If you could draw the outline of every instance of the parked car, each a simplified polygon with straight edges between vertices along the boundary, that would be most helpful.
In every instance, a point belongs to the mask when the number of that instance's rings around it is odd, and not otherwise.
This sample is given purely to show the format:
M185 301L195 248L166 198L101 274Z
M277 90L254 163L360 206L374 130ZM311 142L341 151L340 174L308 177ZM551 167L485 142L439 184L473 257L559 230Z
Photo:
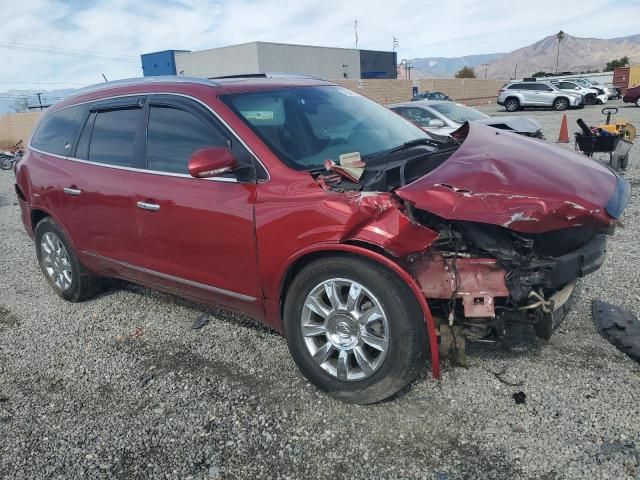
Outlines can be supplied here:
M296 364L313 385L344 401L369 404L393 395L416 378L429 354L434 376L439 376L439 347L447 351L464 339L499 340L507 329L533 325L538 335L547 339L566 313L576 279L599 268L604 258L606 239L629 199L629 182L584 155L471 122L442 142L390 110L348 89L324 81L298 78L262 78L211 80L168 76L106 83L83 90L49 108L39 120L16 174L16 191L25 229L35 241L37 258L45 279L61 298L77 303L98 293L103 276L120 278L248 315L283 333ZM241 370L242 356L230 359Z
M640 108L640 85L628 89L627 90L623 98L623 102L628 103L633 103Z
M417 102L407 102L389 105L388 108L398 113L429 132L438 135L449 135L460 128L464 122L476 122L496 128L515 132L527 136L539 138L544 138L541 125L535 120L529 117L511 116L491 117L473 108L453 102L424 100Z
M561 90L576 93L582 95L584 99L584 103L587 105L598 104L605 104L608 100L608 96L605 94L594 88L587 88L575 82L567 80L550 80L551 84Z
M441 92L424 92L420 93L412 98L412 101L427 100L434 100L453 101L453 99Z
M512 112L525 108L535 107L552 108L556 110L565 110L569 108L580 108L584 106L584 99L580 94L563 91L554 86L549 82L543 82L539 81L531 82L522 82L519 81L506 84L499 92L497 102L499 105L504 106L507 111Z
M602 95L606 95L608 99L612 99L619 98L619 91L613 87L609 87L589 79L585 78L572 78L570 79L559 79L562 80L569 80L582 86L586 88L592 88L599 92L598 93Z

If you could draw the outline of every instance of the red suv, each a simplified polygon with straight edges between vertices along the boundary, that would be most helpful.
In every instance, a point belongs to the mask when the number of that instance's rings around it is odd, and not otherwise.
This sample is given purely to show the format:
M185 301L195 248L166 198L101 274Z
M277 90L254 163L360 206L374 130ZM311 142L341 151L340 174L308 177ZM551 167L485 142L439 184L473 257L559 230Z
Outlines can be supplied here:
M640 107L640 85L639 85L632 88L629 88L625 93L623 100L626 103L633 103L637 106Z
M370 403L389 397L415 379L429 354L434 375L439 376L439 351L461 351L464 340L499 341L508 329L525 326L546 339L564 316L576 279L599 268L605 255L605 237L629 200L630 185L608 168L580 154L479 124L466 124L450 138L436 138L382 106L340 86L318 80L295 78L198 79L158 77L108 83L84 90L50 108L38 123L24 158L18 165L16 190L26 231L34 238L41 271L57 294L69 301L85 300L99 291L101 277L117 277L247 314L284 333L296 364L316 386L347 402Z

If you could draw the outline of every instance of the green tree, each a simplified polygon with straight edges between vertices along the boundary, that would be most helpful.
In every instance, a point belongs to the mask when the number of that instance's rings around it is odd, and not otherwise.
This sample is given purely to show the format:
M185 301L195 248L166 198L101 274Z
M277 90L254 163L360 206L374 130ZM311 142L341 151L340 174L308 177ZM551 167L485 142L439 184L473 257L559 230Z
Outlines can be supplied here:
M538 71L532 75L533 78L544 77L544 76L546 72L542 71Z
M628 56L623 56L623 57L619 59L615 59L607 63L605 68L603 71L607 72L610 71L614 71L616 68L628 66L629 64L629 60Z
M558 72L559 64L559 55L560 45L563 40L565 37L565 33L561 30L556 34L556 38L558 41L557 49L556 64L556 73Z
M476 78L475 72L473 68L465 66L455 74L455 78Z

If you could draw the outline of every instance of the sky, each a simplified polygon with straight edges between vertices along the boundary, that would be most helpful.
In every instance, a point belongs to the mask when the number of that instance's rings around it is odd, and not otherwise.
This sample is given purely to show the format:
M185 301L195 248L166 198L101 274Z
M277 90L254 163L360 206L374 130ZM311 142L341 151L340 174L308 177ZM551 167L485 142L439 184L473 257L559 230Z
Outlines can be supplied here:
M508 52L535 42L562 29L569 34L582 37L611 38L640 33L640 0L582 0L578 1L538 0L533 1L465 0L442 1L336 0L78 0L0 0L0 58L2 62L0 93L12 89L42 89L74 88L103 81L102 73L110 80L142 75L139 54L169 49L196 50L253 41L267 41L353 48L355 42L354 19L358 20L359 48L391 50L394 35L399 38L398 59L435 56L452 57L483 53Z

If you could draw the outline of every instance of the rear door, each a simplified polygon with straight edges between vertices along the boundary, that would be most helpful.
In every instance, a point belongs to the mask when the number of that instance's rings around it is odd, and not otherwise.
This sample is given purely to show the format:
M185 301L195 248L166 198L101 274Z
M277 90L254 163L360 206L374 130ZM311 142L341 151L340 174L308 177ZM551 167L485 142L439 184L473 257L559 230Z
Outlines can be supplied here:
M142 116L144 97L136 96L94 102L88 105L86 120L80 135L69 156L69 168L70 176L62 191L64 215L64 222L68 227L83 261L97 270L106 270L110 273L120 274L131 265L139 265L141 261L136 220L133 179L137 168L143 166L144 124Z
M170 95L150 95L145 112L148 123L146 134L146 173L140 173L134 184L137 218L143 245L144 266L158 285L191 296L230 306L253 315L261 315L261 290L258 284L256 247L254 229L254 205L256 190L255 176L241 178L235 175L212 179L195 179L188 174L187 164L192 152L207 146L230 147L238 160L250 170L253 160L250 154L207 108L192 99Z

